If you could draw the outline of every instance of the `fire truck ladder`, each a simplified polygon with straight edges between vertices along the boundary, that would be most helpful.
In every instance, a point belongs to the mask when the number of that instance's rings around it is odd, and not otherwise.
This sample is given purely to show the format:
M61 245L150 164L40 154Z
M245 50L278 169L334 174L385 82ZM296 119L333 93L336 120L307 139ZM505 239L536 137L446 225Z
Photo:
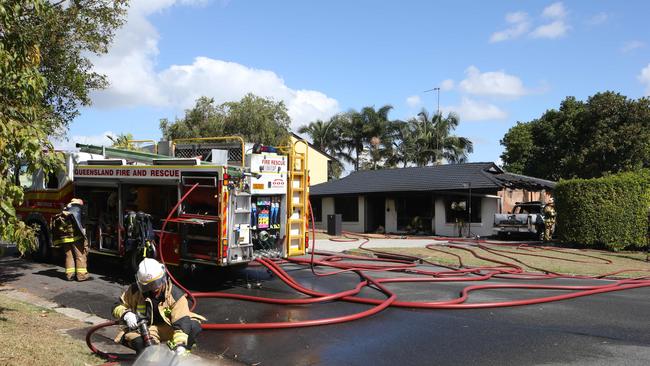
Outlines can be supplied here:
M303 140L299 140L294 143L289 156L289 168L288 201L286 234L288 249L288 256L302 255L305 254L305 241L307 237L308 185L308 144ZM298 152L296 147L301 143L304 147L304 151Z

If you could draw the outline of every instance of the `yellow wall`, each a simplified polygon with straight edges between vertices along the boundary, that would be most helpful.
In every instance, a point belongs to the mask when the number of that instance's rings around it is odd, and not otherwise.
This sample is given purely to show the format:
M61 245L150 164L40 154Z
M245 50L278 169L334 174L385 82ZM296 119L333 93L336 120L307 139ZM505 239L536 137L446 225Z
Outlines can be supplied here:
M328 166L329 158L313 148L309 147L308 156L308 165L310 180L310 186L329 181L328 180ZM304 153L305 148L304 144L300 143L295 145L296 147L296 151L299 152ZM291 136L292 143L298 140L295 137Z

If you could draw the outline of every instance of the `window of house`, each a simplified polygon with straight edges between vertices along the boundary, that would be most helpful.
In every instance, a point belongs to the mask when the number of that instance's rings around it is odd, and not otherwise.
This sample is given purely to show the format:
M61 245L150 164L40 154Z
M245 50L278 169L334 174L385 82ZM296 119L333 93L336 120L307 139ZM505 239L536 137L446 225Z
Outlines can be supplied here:
M417 232L432 232L431 222L433 217L433 212L434 206L431 195L420 195L416 196L405 196L399 197L395 200L397 215L397 227L398 231Z
M445 200L446 223L467 222L469 216L467 198L457 197L450 197ZM481 223L481 198L476 198L471 200L471 223Z
M310 197L310 202L313 214L314 221L318 222L322 222L322 198L320 197Z
M339 197L335 197L334 201L335 205L335 214L342 214L342 222L358 222L359 219L358 214L358 196L341 196Z

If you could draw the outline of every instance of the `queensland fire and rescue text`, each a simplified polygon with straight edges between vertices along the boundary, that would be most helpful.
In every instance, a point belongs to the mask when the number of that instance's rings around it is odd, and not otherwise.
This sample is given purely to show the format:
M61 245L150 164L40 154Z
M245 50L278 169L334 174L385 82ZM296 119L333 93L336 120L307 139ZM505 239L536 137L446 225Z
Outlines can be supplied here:
M179 178L181 174L179 169L150 169L128 168L75 168L74 173L75 177L124 177L147 178L153 177L160 178Z

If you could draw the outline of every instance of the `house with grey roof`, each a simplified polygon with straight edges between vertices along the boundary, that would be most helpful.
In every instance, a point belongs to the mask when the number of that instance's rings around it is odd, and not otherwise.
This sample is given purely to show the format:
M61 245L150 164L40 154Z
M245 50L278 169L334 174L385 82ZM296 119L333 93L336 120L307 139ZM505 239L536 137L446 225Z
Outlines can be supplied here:
M316 185L310 187L310 199L317 227L325 229L328 215L341 214L343 230L357 232L422 233L449 236L459 236L473 235L488 236L493 234L494 214L510 211L516 202L551 200L555 182L506 172L492 162L479 162L393 169L358 171L343 178Z

